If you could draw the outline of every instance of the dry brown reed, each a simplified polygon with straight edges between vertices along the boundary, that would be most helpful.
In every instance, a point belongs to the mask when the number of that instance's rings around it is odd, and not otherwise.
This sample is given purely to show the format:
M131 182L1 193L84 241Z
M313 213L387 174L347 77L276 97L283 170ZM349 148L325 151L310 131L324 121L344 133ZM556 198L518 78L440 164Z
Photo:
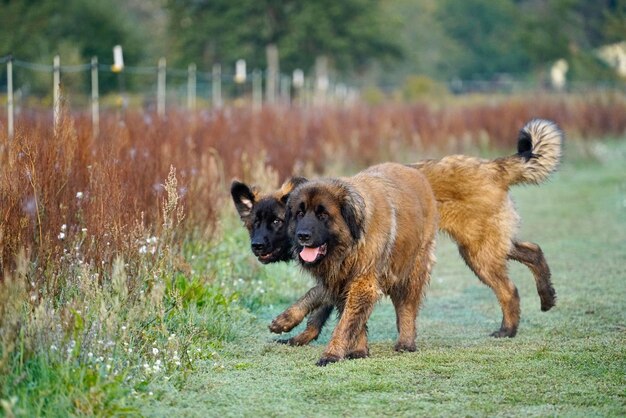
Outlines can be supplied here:
M329 164L340 163L362 166L390 159L400 160L438 153L467 152L468 148L488 146L513 151L516 131L532 116L552 119L562 126L568 136L584 138L622 135L626 130L626 101L622 95L606 93L590 95L543 95L458 99L432 104L387 104L379 106L356 105L349 107L304 108L267 107L257 113L241 107L217 111L201 111L194 115L170 108L166 119L160 120L154 114L137 111L103 114L99 138L92 137L91 123L85 114L64 115L60 128L53 132L49 115L41 112L24 113L18 118L16 138L9 142L5 132L0 132L0 276L15 269L16 253L25 250L42 273L55 269L60 255L79 252L83 262L94 266L111 265L117 254L129 260L143 248L140 240L161 234L165 221L163 207L167 205L164 182L171 168L175 167L178 193L184 210L180 227L185 231L213 231L221 206L226 205L224 187L233 177L258 183L259 168L272 167L279 181L296 171L309 175L322 173Z

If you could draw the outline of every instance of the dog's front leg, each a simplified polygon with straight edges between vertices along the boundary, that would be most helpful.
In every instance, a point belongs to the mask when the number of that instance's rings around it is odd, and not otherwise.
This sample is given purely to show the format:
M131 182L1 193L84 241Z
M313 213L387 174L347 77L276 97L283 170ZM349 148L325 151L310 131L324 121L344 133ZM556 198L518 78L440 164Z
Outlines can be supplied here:
M362 276L350 283L339 321L332 335L331 339L322 356L317 363L318 366L324 366L330 363L336 362L346 357L350 349L356 346L360 348L367 347L367 341L365 327L374 306L381 294L374 275Z
M294 346L303 346L318 338L320 332L332 312L334 306L331 304L326 304L318 308L311 313L307 322L306 327L301 333L291 338L278 340L278 342L288 344Z
M286 310L273 320L269 327L270 331L274 333L281 333L289 331L302 322L302 321L309 313L317 308L326 301L326 291L324 287L320 285L317 285L307 291L307 293L299 299Z

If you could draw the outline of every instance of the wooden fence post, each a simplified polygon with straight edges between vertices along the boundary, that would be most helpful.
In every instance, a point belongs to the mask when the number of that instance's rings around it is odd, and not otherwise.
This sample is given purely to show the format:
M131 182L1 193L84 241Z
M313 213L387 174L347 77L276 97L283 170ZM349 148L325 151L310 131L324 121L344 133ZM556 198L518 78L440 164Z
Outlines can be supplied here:
M193 63L188 65L188 71L187 94L187 107L190 112L194 112L196 107L196 65Z
M280 75L280 87L279 91L280 91L281 102L287 105L291 105L291 78L287 75Z
M326 103L328 94L329 87L328 66L328 58L325 56L318 56L315 61L315 95L314 100L316 105L322 105Z
M8 139L12 140L14 136L14 110L13 81L13 73L12 69L13 65L13 57L9 56L7 63L7 111Z
M221 82L221 64L214 64L212 71L212 99L214 108L222 108Z
M304 92L303 90L305 82L304 73L301 69L296 69L293 71L292 78L293 94L295 103L301 106L304 104Z
M99 91L98 68L98 57L92 57L91 62L91 103L92 125L92 134L95 139L99 134Z
M252 74L252 105L254 110L260 110L262 107L262 73L258 70L254 70Z
M279 72L279 62L278 49L275 44L271 44L266 47L267 66L266 83L266 101L271 104L274 104L276 100L277 86L277 79Z
M61 103L60 102L60 56L56 55L53 60L53 123L55 134L56 134L60 120Z
M163 57L158 60L157 81L157 115L161 118L165 116L166 92L166 59Z

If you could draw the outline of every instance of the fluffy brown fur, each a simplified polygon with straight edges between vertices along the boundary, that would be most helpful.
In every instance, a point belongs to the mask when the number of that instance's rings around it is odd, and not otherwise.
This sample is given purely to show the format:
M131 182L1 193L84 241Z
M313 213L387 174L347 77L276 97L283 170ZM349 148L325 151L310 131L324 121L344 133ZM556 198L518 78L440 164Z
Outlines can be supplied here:
M543 181L557 168L560 161L563 135L559 128L552 122L544 120L532 120L520 131L518 142L518 153L511 156L490 160L458 155L446 157L440 160L427 160L410 165L426 176L435 194L439 216L439 228L448 234L457 242L460 254L473 272L495 292L504 315L500 328L491 335L498 337L514 337L518 329L520 316L519 295L507 272L507 260L511 259L525 264L534 276L543 312L555 306L556 295L550 279L550 270L540 247L536 243L519 241L515 237L519 219L508 194L509 186L519 184L537 184ZM321 302L314 297L324 297L321 293L312 288L311 295L307 294L275 319L270 326L270 331L278 333L289 331L303 320ZM327 303L312 314L305 330L287 342L294 345L304 345L316 338L333 307Z
M340 311L340 319L318 365L323 365L346 358L364 357L368 355L366 323L376 302L383 294L391 297L396 311L399 336L395 348L399 351L415 351L415 323L424 288L428 284L434 259L434 243L437 227L436 203L430 187L424 176L414 169L399 164L387 163L372 167L352 177L314 180L300 185L292 193L288 201L288 232L296 247L300 264L315 277L318 283L299 303L308 311L325 301L330 301Z

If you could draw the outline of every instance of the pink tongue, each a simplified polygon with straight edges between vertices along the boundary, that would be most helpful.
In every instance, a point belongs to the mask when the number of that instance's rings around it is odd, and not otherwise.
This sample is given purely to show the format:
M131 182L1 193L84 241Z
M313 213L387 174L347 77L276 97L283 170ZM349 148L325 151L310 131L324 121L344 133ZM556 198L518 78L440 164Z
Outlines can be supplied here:
M311 262L315 261L319 253L319 247L315 248L304 247L300 253L300 257L305 261L307 262Z

